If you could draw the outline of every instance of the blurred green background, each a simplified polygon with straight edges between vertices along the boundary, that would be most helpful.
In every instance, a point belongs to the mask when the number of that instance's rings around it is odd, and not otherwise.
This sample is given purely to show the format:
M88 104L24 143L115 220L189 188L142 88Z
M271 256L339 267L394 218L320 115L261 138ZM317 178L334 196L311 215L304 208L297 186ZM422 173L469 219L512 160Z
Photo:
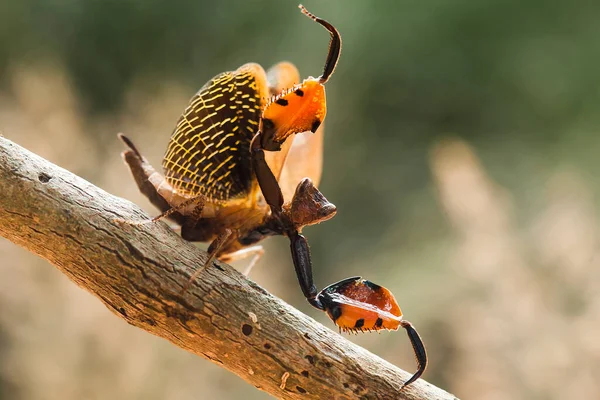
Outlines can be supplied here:
M386 285L396 296L407 318L417 326L428 347L431 363L424 378L462 398L499 399L600 398L600 230L599 207L600 135L600 4L592 2L491 0L485 1L305 1L306 8L333 23L341 31L344 44L340 63L329 84L324 174L320 189L339 208L335 219L306 230L314 258L316 281L321 286L356 274ZM0 2L0 133L102 187L156 212L140 195L121 160L117 131L128 134L157 167L176 121L191 96L212 76L254 60L266 67L285 59L297 64L303 76L320 74L327 47L328 33L299 13L293 1L7 0ZM269 397L230 373L125 323L46 263L5 240L0 240L0 399L166 399L227 398L263 399ZM297 284L284 237L266 240L267 253L250 278L333 329L326 317L306 304ZM408 371L414 370L413 354L404 332L353 336L349 338Z

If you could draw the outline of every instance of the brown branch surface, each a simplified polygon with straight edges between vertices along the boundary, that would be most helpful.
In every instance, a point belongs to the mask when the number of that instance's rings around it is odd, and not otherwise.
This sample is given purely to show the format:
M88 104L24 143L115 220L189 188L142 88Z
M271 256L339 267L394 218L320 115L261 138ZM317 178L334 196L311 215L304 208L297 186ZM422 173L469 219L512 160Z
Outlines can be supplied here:
M180 294L193 270L204 263L207 254L182 239L162 223L134 227L120 225L115 218L140 219L148 217L136 205L110 194L0 136L0 235L47 260L80 286L98 297L111 311L131 324L228 369L256 387L282 399L456 399L452 395L420 379L400 392L400 387L411 375L354 344L278 299L224 263L208 268L186 294Z

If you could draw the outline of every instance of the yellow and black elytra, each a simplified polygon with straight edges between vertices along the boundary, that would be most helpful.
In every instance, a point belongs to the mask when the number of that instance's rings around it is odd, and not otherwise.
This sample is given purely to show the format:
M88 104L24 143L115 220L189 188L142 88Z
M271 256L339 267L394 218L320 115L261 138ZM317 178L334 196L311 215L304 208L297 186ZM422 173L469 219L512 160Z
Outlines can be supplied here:
M293 262L301 289L310 304L328 314L342 331L358 331L406 328L420 368L404 386L417 379L424 371L427 361L423 343L411 324L402 320L402 314L392 294L386 289L359 278L349 278L329 286L319 292L313 281L309 244L301 232L303 228L332 218L337 210L317 189L321 174L323 134L323 124L326 114L325 84L335 69L341 50L341 36L333 25L315 16L300 5L301 12L327 29L331 37L323 74L317 78L310 77L301 82L296 66L286 62L279 63L266 72L259 64L248 63L234 71L218 74L195 94L178 121L170 140L162 164L164 175L156 171L141 154L131 140L119 133L119 137L129 148L122 154L140 190L163 213L149 221L126 222L134 226L168 217L181 225L181 237L190 241L210 242L208 261L191 276L188 285L216 258L227 262L253 255L246 271L247 275L264 250L255 244L268 236L281 235L289 237ZM313 135L295 135L310 130Z

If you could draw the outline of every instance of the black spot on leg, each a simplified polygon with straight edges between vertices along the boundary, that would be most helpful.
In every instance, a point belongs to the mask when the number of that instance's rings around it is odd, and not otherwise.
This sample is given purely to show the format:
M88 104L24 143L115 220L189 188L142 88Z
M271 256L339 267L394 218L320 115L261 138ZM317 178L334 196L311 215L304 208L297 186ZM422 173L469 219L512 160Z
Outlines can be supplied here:
M44 184L49 182L52 178L52 177L47 174L43 172L41 172L40 174L39 172L38 179L39 181Z
M245 324L242 327L242 332L245 336L249 336L251 335L253 331L253 327L251 325Z
M364 326L364 322L365 322L363 318L359 319L358 319L355 324L355 328L358 329L362 328Z
M342 312L342 311L341 307L337 306L333 306L330 310L331 314L331 317L334 322L341 316Z
M286 99L280 98L276 101L277 104L282 106L286 106L288 105L288 101Z
M296 388L298 392L303 394L306 393L306 390L303 388L299 386L296 386Z
M317 119L315 119L312 124L311 128L311 132L315 133L320 126L322 122L321 120Z
M382 318L378 318L376 321L375 326L377 328L381 328L383 324L383 322Z
M294 91L295 94L300 97L304 96L304 92L300 89L298 89Z

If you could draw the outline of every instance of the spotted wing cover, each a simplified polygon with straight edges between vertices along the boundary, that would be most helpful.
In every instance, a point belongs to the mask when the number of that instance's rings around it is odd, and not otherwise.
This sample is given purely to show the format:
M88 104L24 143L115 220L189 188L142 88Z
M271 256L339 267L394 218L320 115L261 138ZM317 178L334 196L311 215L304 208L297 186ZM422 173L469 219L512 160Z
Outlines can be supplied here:
M253 181L253 176L250 155L250 143L258 128L261 113L267 93L266 74L258 64L247 64L233 72L225 72L213 78L193 97L178 122L163 160L163 166L166 179L179 193L189 196L205 195L211 201L223 201L241 197L250 191Z

